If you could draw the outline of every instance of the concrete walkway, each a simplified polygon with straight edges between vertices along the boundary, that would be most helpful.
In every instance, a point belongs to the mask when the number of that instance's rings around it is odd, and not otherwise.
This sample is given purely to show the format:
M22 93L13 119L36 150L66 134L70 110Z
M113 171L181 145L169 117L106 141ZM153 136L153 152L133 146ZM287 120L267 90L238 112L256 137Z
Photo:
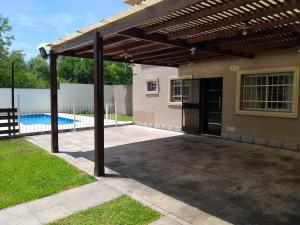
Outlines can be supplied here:
M108 168L106 168L106 176L99 178L99 180L112 188L116 188L121 192L130 196L141 203L150 207L164 215L163 218L153 223L153 225L229 225L231 224L186 203L159 191L136 180L123 175ZM93 160L85 156L85 153L91 153L91 157L93 154L93 131L82 131L84 132L68 133L64 133L60 134L60 153L55 155L64 159L73 165L91 175L93 175L94 165ZM153 129L135 126L129 126L123 127L105 129L105 147L108 148L115 146L121 146L130 143L137 143L149 140L181 136L181 133ZM38 136L28 137L28 140L36 144L49 151L50 151L50 135Z
M21 204L10 208L4 209L0 211L0 225L40 225L47 224L54 221L68 216L91 207L94 207L116 198L122 195L122 192L112 187L107 185L100 181L98 181L93 183L63 192L27 203Z

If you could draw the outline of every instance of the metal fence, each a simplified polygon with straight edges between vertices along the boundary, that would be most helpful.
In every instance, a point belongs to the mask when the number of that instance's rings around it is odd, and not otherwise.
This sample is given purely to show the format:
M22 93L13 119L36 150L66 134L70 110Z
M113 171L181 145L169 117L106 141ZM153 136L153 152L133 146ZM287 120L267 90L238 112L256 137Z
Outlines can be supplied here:
M58 127L59 131L72 131L76 132L78 130L86 129L94 127L94 108L92 104L80 105L76 105L74 102L70 107L63 106L59 107L58 120ZM49 107L45 106L35 107L35 109L31 111L30 107L25 107L23 106L18 109L17 117L18 115L18 126L20 134L31 134L42 133L46 132L51 131L51 115L49 111ZM105 105L104 125L105 127L114 126L118 126L118 124L122 124L122 122L118 121L117 107L117 103L109 103Z

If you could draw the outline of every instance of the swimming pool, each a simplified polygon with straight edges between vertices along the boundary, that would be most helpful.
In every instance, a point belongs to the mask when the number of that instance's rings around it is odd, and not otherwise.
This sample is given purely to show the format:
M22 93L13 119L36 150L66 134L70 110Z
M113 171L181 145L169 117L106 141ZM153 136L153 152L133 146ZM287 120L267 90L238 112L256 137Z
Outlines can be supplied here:
M26 125L36 125L34 124L50 125L51 123L51 115L43 114L32 114L28 115L24 115L20 116L19 121L21 124ZM63 125L74 124L74 122L79 122L79 121L67 118L62 117L58 117L58 123L59 125Z

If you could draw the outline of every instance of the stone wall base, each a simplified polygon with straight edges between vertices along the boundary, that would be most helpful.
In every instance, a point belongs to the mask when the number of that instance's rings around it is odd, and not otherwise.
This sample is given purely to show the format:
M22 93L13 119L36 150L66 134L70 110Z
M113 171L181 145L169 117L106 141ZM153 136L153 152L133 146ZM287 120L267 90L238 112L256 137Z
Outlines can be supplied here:
M281 149L289 150L297 152L300 152L300 144L298 143L292 143L283 141L253 137L247 136L243 136L235 134L226 133L222 133L222 134L221 138L227 140L245 143L271 147ZM183 132L181 127L162 124L155 124L146 122L134 121L134 125L142 126L146 127L159 129L164 130L179 132Z
M137 121L133 121L134 125L142 126L146 127L159 129L164 130L179 132L183 132L182 131L181 127L169 125L163 124L156 124L145 122Z
M226 133L222 133L222 139L233 141L236 141L246 143L259 145L271 147L281 149L289 150L297 152L300 152L300 144L298 143L293 143L282 141L277 140L260 138L247 136L243 136L235 134Z

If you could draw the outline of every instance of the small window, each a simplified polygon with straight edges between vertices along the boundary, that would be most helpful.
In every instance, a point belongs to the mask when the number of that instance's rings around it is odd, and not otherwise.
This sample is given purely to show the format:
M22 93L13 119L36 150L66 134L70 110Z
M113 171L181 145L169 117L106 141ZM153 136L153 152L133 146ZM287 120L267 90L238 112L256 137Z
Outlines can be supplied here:
M170 82L170 96L169 103L172 104L181 104L183 100L184 101L188 101L190 95L189 84L187 80L173 79L171 79Z
M146 83L146 94L153 94L157 95L158 93L158 80L147 80Z
M254 72L241 71L238 80L239 83L238 92L239 97L238 102L238 113L242 113L271 116L277 116L294 117L297 115L298 101L298 73L296 69L284 69L264 70Z

